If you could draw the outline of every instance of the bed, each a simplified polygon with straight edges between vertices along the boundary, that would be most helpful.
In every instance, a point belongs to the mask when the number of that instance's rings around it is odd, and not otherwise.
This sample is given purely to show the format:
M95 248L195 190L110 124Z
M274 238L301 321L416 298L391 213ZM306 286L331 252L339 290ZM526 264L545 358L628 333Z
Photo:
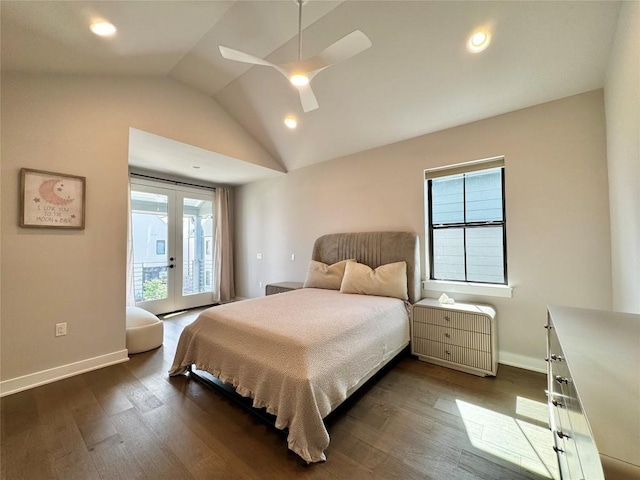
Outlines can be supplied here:
M417 302L420 294L419 251L417 235L405 232L368 232L324 235L315 241L310 265L346 266L341 288L315 288L308 275L304 289L221 305L206 310L181 333L170 375L178 375L194 369L206 372L234 388L237 393L251 399L253 408L262 408L275 417L275 427L288 431L287 438L288 447L309 463L326 460L325 451L329 444L329 436L323 420L373 376L405 349L409 342L408 304ZM402 275L406 276L405 299L350 292L355 284L347 282L357 269L375 269L381 277L386 268L403 266Z

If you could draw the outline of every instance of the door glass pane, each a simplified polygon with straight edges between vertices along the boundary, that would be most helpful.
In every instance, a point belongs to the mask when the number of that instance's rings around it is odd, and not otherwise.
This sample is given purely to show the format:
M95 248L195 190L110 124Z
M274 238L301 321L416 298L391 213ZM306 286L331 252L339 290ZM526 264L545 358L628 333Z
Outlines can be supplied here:
M168 199L166 195L131 190L132 224L134 252L134 281L136 302L165 299L168 295L167 281L168 277L167 247L168 227L167 223Z
M214 229L213 218L213 201L188 198L184 198L183 203L183 272L182 295L190 295L212 291L213 263L213 233Z

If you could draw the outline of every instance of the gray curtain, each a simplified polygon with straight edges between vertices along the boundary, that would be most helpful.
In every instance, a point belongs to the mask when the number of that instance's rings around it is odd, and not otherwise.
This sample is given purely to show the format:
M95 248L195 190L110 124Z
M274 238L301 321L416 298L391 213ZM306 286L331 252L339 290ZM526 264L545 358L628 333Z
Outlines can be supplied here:
M214 270L215 274L214 291L217 301L224 302L231 300L235 297L234 275L233 264L233 242L231 212L231 192L229 188L225 188L217 187L215 195L216 199L215 205L216 211L215 255L215 261Z

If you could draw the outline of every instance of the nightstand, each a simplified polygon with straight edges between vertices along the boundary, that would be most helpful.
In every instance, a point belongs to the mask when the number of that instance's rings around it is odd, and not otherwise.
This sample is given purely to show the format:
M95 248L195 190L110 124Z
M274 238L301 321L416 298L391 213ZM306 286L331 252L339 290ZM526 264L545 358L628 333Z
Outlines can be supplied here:
M412 306L411 352L421 360L481 376L495 376L497 372L497 345L496 312L492 306L460 303L444 304L432 299L423 299Z
M265 290L265 294L268 295L287 292L293 290L301 289L303 286L303 282L281 282L275 283L267 284Z

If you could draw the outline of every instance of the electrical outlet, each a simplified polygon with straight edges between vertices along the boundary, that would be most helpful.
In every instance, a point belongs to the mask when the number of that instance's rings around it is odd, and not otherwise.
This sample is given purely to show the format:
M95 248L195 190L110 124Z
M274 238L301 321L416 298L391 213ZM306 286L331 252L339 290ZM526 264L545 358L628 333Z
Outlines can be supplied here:
M67 334L67 322L62 322L64 323L60 323L56 324L55 336L57 337L59 336L63 336Z
M263 282L261 280L259 283L259 287L261 290L263 286Z
M291 256L291 260L294 261L295 261L295 254L292 253Z
M261 260L262 259L262 255L261 253L257 253L257 260Z

